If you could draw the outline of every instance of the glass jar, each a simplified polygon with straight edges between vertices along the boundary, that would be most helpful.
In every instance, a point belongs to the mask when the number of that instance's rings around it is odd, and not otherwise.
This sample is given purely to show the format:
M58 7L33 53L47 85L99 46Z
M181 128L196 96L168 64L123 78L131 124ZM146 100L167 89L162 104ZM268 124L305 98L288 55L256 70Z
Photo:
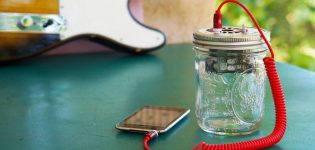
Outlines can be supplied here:
M197 85L196 115L200 128L207 132L222 135L243 135L252 133L258 129L262 120L264 112L265 80L266 75L263 60L266 54L267 48L260 36L256 28L234 27L224 27L220 32L210 29L200 29L194 33L193 48L195 52L195 65L197 80ZM269 39L270 35L269 31L263 30Z

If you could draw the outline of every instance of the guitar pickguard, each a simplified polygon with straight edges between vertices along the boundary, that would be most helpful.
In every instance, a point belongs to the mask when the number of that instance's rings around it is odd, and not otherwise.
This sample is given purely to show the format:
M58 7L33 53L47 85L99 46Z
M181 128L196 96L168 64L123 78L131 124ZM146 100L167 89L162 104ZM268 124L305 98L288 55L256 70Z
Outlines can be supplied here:
M65 32L61 34L61 38L65 39L79 35L86 34L98 35L107 38L105 39L110 39L114 42L121 44L128 47L140 50L145 49L151 49L156 48L162 46L165 42L165 38L164 34L159 31L145 26L136 21L131 15L128 6L128 0L114 0L116 1L108 0L60 0L60 15L67 19L67 28Z

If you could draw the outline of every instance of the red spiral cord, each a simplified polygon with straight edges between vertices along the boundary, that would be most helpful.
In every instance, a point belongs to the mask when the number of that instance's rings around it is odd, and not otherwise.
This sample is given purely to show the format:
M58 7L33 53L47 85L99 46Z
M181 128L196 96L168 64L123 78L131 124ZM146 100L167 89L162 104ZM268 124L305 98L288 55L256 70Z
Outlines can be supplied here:
M220 10L224 4L231 2L237 4L243 8L250 17L255 25L264 41L267 45L269 49L271 54L271 58L269 57L264 58L264 62L267 74L271 88L275 106L276 117L275 127L272 133L268 136L253 140L236 143L222 144L207 144L204 142L202 142L195 147L194 150L198 150L202 147L202 150L244 150L261 149L269 147L277 143L281 140L284 135L286 128L287 121L286 114L285 99L280 80L276 69L276 65L274 59L274 53L272 48L269 42L266 38L264 34L256 20L250 11L246 7L245 5L238 1L234 0L226 0L222 2L216 11L214 18L214 28L222 28L222 16Z
M285 99L280 80L276 69L276 65L274 59L274 53L272 48L269 42L265 36L259 25L254 17L251 12L247 9L245 5L238 1L234 0L224 0L220 5L216 11L214 18L214 28L222 28L222 16L220 11L224 4L229 3L233 3L237 4L243 8L250 17L270 51L271 57L264 58L264 62L267 74L271 88L275 106L276 119L275 123L275 127L271 134L268 135L268 136L253 140L235 143L223 144L208 144L204 142L199 143L193 150L198 150L202 147L202 150L253 150L266 148L272 146L280 141L284 135L286 128L287 123L286 114ZM148 147L148 142L156 136L152 136L152 132L146 135L143 142L145 150L150 150L149 145Z
M272 133L269 135L265 137L253 140L236 143L224 144L207 144L204 142L202 142L195 147L194 150L198 150L202 147L202 150L244 150L261 149L266 148L272 146L280 141L285 133L287 120L286 119L286 113L285 100L283 92L278 74L276 69L276 65L274 60L275 59L266 57L264 61L266 68L267 73L271 87L275 105L276 119L275 127Z

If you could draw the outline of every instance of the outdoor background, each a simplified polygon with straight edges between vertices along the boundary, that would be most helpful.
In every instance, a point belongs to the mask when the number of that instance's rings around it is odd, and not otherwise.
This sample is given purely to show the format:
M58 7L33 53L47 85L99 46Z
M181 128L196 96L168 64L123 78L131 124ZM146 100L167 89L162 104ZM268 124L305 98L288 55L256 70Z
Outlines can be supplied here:
M277 56L277 60L300 66L301 67L315 71L315 0L242 0L250 9L255 15L261 26L264 28L271 30L272 42L273 47L276 51ZM237 7L233 7L231 3L227 8L226 6L223 12L225 17L224 24L239 25L243 23L248 26L252 25L248 18L241 9Z
M292 64L311 70L315 71L315 0L239 0L246 4L256 17L261 26L266 29L271 30L272 35L272 39L271 43L276 51L276 59L280 61ZM202 27L211 27L212 14L214 10L222 0L212 1L214 0L174 0L170 1L162 0L142 0L143 16L144 23L159 28L167 34L169 43L186 43L191 42L191 34L193 30ZM247 16L242 9L233 4L228 4L223 8L222 12L224 15L224 24L227 25L239 26L243 24L247 26L253 26Z

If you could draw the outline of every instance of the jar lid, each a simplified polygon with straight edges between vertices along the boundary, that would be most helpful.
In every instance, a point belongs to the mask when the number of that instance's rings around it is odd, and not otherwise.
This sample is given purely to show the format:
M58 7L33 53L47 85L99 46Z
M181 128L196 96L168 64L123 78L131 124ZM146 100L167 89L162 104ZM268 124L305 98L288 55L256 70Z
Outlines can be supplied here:
M200 29L194 32L193 37L194 35L194 39L193 43L198 46L207 47L211 49L224 50L255 50L262 49L266 50L268 48L267 47L260 35L259 31L255 28L249 27L251 28L242 27L238 27L224 26L221 31L217 31L214 29ZM268 41L270 41L270 32L266 30L263 30L264 33Z

